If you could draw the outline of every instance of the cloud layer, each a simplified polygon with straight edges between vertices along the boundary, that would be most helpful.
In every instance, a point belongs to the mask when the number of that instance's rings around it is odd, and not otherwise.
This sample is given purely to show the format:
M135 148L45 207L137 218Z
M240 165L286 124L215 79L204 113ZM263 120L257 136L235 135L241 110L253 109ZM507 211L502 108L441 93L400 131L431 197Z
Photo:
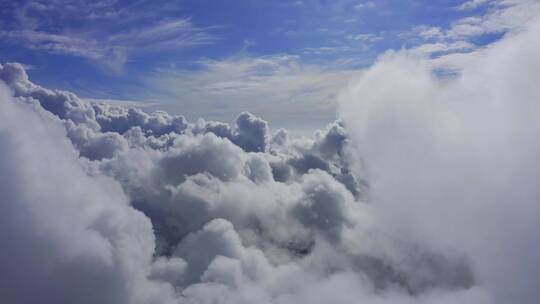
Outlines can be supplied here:
M538 121L540 93L537 83L540 78L540 57L535 51L540 45L540 22L538 18L519 31L515 31L493 45L465 56L428 61L417 57L413 52L387 53L366 73L365 77L343 94L340 113L349 129L350 137L360 152L371 188L370 195L378 207L376 216L381 226L404 238L416 240L433 248L462 251L469 258L479 281L493 296L496 303L535 303L540 295L535 287L538 277L538 259L540 252L538 233L539 221L537 153L540 149L538 141L540 126ZM448 77L439 71L451 68L454 73Z
M0 66L0 237L0 300L11 303L473 303L535 303L538 259L538 174L534 164L540 147L536 142L538 135L540 59L536 53L540 24L532 21L528 29L509 36L485 50L472 52L474 65L458 66L459 74L441 80L434 71L436 61L419 58L417 53L405 51L386 54L341 96L341 119L309 138L291 138L285 129L272 131L266 121L244 111L233 124L210 121L189 122L181 116L84 101L72 93L46 89L31 82L22 66L13 62Z

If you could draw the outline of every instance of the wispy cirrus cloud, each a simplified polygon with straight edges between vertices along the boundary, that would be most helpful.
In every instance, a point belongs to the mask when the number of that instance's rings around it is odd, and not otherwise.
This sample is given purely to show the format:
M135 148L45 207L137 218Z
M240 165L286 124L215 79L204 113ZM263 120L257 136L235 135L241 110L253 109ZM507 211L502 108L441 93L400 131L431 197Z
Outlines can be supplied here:
M470 0L463 3L456 8L459 10L468 10L475 9L487 3L490 0Z
M474 50L482 45L475 45L475 39L488 35L501 34L520 31L531 20L540 14L540 2L533 0L471 0L463 3L455 8L459 11L471 11L483 7L482 11L461 18L454 21L447 27L424 25L420 25L415 27L410 31L402 35L402 38L409 43L413 44L413 49L420 53L429 54L433 55L466 52Z
M502 33L510 31L520 30L526 24L540 13L540 2L533 0L495 0L491 1L484 1L483 4L489 6L486 14L467 17L454 22L446 33L449 38L467 38L474 37L486 34L498 33Z
M371 33L347 34L344 39L347 43L304 48L301 52L294 54L255 55L242 52L235 56L219 59L203 59L187 68L181 65L158 69L145 75L144 81L147 98L161 101L166 109L175 112L181 112L192 118L204 116L222 120L230 120L237 112L248 110L264 116L278 124L282 121L300 117L305 120L303 125L308 125L307 120L316 121L328 121L335 117L335 102L337 93L348 83L352 76L360 73L376 56L370 57L369 51L375 43L380 43L399 33ZM502 33L516 31L540 9L529 0L513 0L483 3L490 8L456 20L446 27L438 25L420 25L405 33L400 38L408 44L404 47L411 52L423 56L443 57L450 58L451 54L469 53L483 46L474 39L487 33ZM466 32L463 26L467 24L471 26L471 32ZM347 32L329 33L343 36ZM473 25L479 27L478 32L473 32Z
M11 5L8 9L12 10L15 21L0 31L0 36L7 42L27 48L51 53L81 57L97 63L108 70L117 73L121 72L125 64L131 56L144 53L177 50L211 43L219 39L208 32L212 29L196 27L189 18L170 16L158 10L147 11L144 5L131 4L113 0L88 3L83 1L37 1L25 2Z
M159 104L155 101L147 101L135 100L113 99L109 99L89 98L82 98L82 101L83 100L90 103L100 104L104 104L116 106L129 107L146 108L150 108L158 105Z
M248 109L255 113L262 113L279 124L286 118L299 117L313 123L320 124L335 118L335 98L341 88L346 85L353 75L357 75L359 71L350 65L349 61L336 61L324 64L314 64L303 62L300 56L281 54L272 56L250 56L234 57L221 60L213 60L207 59L199 61L196 69L190 69L171 67L160 69L147 76L145 80L152 98L171 101L162 103L182 108L182 112L192 117L204 116L216 119L229 119L237 113Z

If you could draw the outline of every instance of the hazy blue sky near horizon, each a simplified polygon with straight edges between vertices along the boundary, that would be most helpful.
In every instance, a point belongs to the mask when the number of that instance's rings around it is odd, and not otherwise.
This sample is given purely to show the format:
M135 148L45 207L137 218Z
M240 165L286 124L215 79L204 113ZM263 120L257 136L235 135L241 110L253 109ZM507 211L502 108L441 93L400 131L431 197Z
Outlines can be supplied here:
M336 94L353 78L373 63L377 56L388 50L407 48L426 56L436 57L458 52L470 52L498 39L511 27L505 17L506 10L524 1L502 0L426 0L404 1L327 0L279 1L246 0L230 1L197 0L173 1L131 1L115 0L93 1L0 1L0 62L19 62L28 66L31 80L44 86L72 91L84 98L117 101L184 115L192 121L199 117L230 122L240 111L250 111L268 120L275 126L296 129L320 127L335 119ZM512 21L527 17L525 12L517 10L519 14L513 14Z

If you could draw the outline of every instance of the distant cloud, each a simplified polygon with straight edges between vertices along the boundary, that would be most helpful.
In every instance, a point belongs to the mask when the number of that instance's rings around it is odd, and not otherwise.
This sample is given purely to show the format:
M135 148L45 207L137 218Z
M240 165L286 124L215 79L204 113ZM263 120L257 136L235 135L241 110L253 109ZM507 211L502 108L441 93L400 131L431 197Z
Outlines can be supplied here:
M540 2L533 0L493 0L483 1L467 1L461 6L464 11L482 5L489 5L489 8L484 12L464 17L454 21L446 28L438 26L421 25L414 28L409 32L401 34L402 38L409 43L416 44L415 49L426 54L445 52L461 52L474 50L477 46L472 42L473 39L488 34L494 34L515 33L520 31L532 20L540 14Z
M150 13L139 8L131 8L116 1L89 3L73 3L72 1L38 2L31 1L14 4L13 9L17 22L9 28L0 29L0 36L8 43L16 44L27 48L46 51L52 53L81 57L92 61L115 73L121 72L129 57L135 54L163 51L179 50L200 45L210 44L218 39L205 29L195 27L189 19L184 18L160 16L158 10Z
M347 37L347 39L357 41L368 42L372 42L377 41L382 39L382 37L378 36L375 34L370 33L368 34L349 34Z
M103 103L113 105L128 107L133 107L144 108L151 107L155 106L159 104L159 102L153 101L143 101L135 100L113 99L106 99L100 98L102 99L94 98L83 98L83 100L92 103Z
M467 10L474 9L485 4L489 2L491 0L469 0L458 6L458 10Z
M479 36L484 34L497 33L502 33L510 31L517 31L523 28L523 26L540 14L540 2L533 0L499 0L490 2L492 7L484 15L467 17L453 23L447 33L448 37L458 39Z
M428 55L436 53L444 53L449 52L464 51L471 50L475 49L475 45L471 43L464 41L458 41L450 43L440 43L442 42L435 43L431 43L423 44L411 50L414 52L422 53Z
M222 60L201 60L196 69L168 68L160 69L150 74L145 78L149 89L161 100L179 100L178 106L194 112L198 111L199 115L211 115L213 107L219 106L221 113L236 113L248 109L256 113L264 113L268 117L278 120L285 115L311 117L316 120L326 116L325 120L332 119L336 94L358 70L347 66L337 61L326 64L311 64L302 62L298 56L284 54L272 56L231 58ZM331 52L337 50L329 49L309 49L305 52Z
M359 10L368 9L372 9L376 7L376 5L374 1L366 1L355 5L354 8L354 9Z
M441 28L439 27L420 26L416 28L416 29L420 37L426 40L435 39L440 39L444 37L444 34Z

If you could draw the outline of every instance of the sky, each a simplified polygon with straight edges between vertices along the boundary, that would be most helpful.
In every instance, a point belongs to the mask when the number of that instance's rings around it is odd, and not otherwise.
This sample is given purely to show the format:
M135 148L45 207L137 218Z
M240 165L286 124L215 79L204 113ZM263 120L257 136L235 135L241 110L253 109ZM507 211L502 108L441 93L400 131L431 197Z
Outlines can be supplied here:
M186 116L190 121L202 117L231 122L238 113L246 110L264 117L277 126L295 129L310 129L323 126L336 118L336 97L341 89L386 51L415 48L426 56L439 56L450 53L470 52L499 39L505 32L534 15L534 10L523 8L536 1L496 0L492 1L424 0L405 1L391 0L372 1L348 0L263 1L259 0L215 1L206 0L164 1L129 1L117 0L95 1L5 1L0 1L0 59L4 62L18 62L26 65L34 82L53 88L73 91L83 98L135 105L153 110L158 109Z

